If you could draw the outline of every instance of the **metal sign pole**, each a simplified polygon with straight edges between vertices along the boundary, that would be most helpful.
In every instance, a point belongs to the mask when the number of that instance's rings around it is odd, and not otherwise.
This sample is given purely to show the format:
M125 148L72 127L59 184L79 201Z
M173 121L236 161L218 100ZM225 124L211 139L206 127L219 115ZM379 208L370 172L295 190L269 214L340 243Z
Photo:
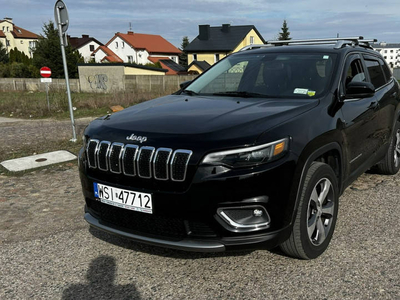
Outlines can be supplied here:
M49 96L49 84L50 83L46 82L46 96L48 108L48 111L50 111L50 107Z
M65 6L60 5L62 6L57 5L56 8L58 28L59 35L60 39L62 56L64 69L66 83L68 98L70 114L71 122L72 123L73 137L70 141L75 142L77 141L76 135L75 124L73 113L73 112L70 87L69 82L69 78L65 50L64 37L63 37L65 33L63 32L62 27L63 26L60 14L60 10L65 8Z

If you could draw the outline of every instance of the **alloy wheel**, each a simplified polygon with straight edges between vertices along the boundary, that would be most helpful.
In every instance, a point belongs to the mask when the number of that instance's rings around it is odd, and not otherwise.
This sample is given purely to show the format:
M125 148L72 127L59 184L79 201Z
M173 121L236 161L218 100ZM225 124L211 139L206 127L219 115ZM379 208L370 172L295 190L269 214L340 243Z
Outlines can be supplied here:
M395 168L398 168L400 161L400 129L398 129L396 133L396 137L394 151L394 160Z
M335 204L333 200L334 193L332 184L330 180L326 178L321 178L318 182L314 187L311 194L308 206L307 218L307 227L308 235L309 239L313 245L317 246L323 243L330 232L334 215L335 209ZM398 135L400 138L400 130Z

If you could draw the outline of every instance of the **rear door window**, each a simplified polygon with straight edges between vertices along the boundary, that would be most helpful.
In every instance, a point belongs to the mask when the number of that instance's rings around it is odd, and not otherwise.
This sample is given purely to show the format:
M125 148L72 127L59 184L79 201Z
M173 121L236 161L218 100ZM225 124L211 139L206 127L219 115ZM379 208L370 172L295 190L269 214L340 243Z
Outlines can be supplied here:
M388 66L387 65L383 60L379 59L378 60L384 72L386 78L386 82L389 82L391 79L392 78L392 74Z
M365 64L367 68L370 79L372 84L374 85L375 89L377 89L386 84L385 74L384 76L383 70L378 60L368 56L369 57L364 57Z

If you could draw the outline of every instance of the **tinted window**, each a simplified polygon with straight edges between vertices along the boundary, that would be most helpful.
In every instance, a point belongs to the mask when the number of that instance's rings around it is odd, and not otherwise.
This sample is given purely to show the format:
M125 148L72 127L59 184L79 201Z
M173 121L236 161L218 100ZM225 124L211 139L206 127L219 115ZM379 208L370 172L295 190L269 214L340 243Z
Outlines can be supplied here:
M369 59L365 59L365 62L371 81L375 88L378 88L382 86L386 83L384 75L381 67L378 61L376 60Z
M384 60L379 59L379 62L383 70L386 77L386 81L389 82L392 76L391 72L388 66L382 61Z
M197 80L186 88L200 94L217 94L222 97L236 92L243 93L251 93L255 96L265 97L306 98L316 98L327 91L331 80L336 58L336 54L332 54L320 53L316 54L302 53L281 53L255 54L230 55L215 65Z
M354 59L350 64L350 65L347 70L346 75L346 80L345 85L347 86L348 83L353 82L361 82L366 81L366 78L364 70L360 59Z

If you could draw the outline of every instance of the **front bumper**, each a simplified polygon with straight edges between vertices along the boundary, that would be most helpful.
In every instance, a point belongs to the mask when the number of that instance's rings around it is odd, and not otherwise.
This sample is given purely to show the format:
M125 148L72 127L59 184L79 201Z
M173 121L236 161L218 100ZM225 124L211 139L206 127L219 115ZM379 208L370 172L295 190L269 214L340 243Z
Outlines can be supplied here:
M225 245L219 242L215 241L200 241L185 239L178 241L170 241L136 234L128 232L125 228L119 227L112 224L108 224L101 221L94 217L89 213L85 213L84 219L92 226L103 231L118 235L129 239L148 244L158 246L163 246L169 248L189 251L208 252L221 252L225 251Z
M151 245L180 250L198 252L223 252L227 250L250 248L254 248L260 245L267 249L272 249L288 238L290 233L289 228L275 232L260 235L237 238L228 238L216 240L197 239L185 238L177 241L147 236L130 232L125 228L99 220L86 211L84 218L91 226L100 230L142 243Z
M293 159L288 158L283 161L277 162L255 169L211 175L204 169L198 167L188 181L175 190L172 182L166 191L159 188L151 188L150 184L144 187L139 183L132 182L128 186L126 179L119 180L119 176L105 176L100 172L87 169L81 154L80 159L80 175L84 196L86 201L85 212L85 220L92 226L101 230L143 243L176 249L201 252L219 252L234 248L253 248L260 244L265 248L273 248L289 238L293 203L289 199L295 163ZM126 189L153 194L153 214L146 214L135 212L105 204L94 198L93 187L93 182L100 183ZM216 212L222 208L243 207L251 207L255 205L262 206L269 214L271 221L268 227L250 232L236 231L229 227L225 221Z

